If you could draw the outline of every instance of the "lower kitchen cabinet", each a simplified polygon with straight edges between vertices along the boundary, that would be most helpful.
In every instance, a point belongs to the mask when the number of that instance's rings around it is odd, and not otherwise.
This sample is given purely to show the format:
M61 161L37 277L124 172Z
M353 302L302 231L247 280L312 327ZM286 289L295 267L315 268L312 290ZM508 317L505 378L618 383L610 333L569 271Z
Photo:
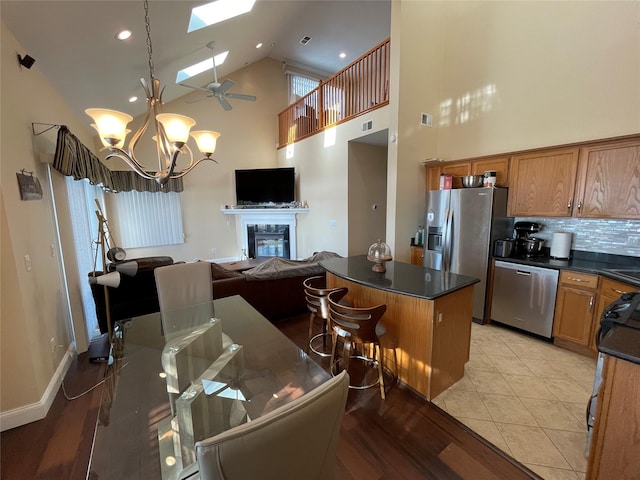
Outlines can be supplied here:
M411 264L416 265L423 266L423 262L424 248L421 246L416 246L412 245L411 248Z
M553 332L555 344L585 355L596 356L592 349L591 351L592 339L595 333L594 326L597 298L598 276L592 274L563 270L561 273L557 292Z
M640 478L640 417L640 365L605 354L604 359L603 378L598 395L594 429L592 435L586 476L586 480L634 479Z

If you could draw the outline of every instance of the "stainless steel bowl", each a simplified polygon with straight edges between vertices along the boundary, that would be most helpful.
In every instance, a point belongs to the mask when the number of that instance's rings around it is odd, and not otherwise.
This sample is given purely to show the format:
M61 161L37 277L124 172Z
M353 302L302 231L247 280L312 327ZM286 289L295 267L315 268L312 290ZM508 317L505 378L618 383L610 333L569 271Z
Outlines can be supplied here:
M463 187L468 188L475 188L483 186L484 176L482 175L468 175L462 177L462 183Z

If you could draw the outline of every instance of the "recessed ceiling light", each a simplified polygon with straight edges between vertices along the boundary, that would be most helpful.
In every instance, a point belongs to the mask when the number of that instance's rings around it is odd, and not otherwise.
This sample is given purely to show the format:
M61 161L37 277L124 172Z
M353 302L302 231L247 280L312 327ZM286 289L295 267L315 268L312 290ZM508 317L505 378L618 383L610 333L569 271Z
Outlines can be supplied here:
M258 49L262 47L263 45L261 42L257 44L256 47Z
M133 96L131 97L130 97L128 101L131 103L137 102L138 98L137 96Z
M192 9L191 17L189 22L188 33L229 19L251 11L254 5L256 0L218 0Z
M118 32L117 31L116 38L120 40L125 40L131 37L132 36L132 32L129 30L125 29Z
M343 59L346 57L346 53L345 52L341 52L339 55L340 58Z
M181 70L177 73L176 79L176 83L180 83L194 76L213 68L213 63L212 58L209 58L196 64L185 68ZM225 51L215 56L215 63L217 67L223 64L229 52L230 51Z

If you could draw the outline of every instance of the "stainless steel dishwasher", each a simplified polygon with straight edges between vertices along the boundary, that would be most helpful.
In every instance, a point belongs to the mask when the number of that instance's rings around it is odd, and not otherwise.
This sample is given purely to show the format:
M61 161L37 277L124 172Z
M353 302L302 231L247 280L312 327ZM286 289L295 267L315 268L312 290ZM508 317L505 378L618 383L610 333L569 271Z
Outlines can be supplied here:
M548 338L552 337L553 322L559 272L557 270L537 267L501 261L495 261L491 315L491 320L508 325Z

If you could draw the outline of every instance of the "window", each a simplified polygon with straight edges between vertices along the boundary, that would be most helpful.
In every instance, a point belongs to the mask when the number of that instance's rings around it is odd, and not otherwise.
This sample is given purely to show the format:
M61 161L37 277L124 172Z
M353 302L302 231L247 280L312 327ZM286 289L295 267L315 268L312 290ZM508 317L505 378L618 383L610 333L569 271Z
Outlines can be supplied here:
M290 103L293 103L300 98L305 96L319 86L319 80L295 73L289 73L289 93Z
M67 195L75 246L75 253L78 276L81 280L80 287L84 314L89 340L100 335L96 315L94 302L90 286L86 280L87 274L95 269L99 271L103 271L101 252L96 252L96 244L98 228L98 220L95 214L97 208L96 199L102 207L104 203L104 193L99 186L91 185L87 179L75 181L72 177L66 176Z
M184 243L180 194L175 192L162 193L142 192L134 191L122 192L115 194L115 215L111 215L111 227L117 222L121 246L125 248L134 248L176 244Z

